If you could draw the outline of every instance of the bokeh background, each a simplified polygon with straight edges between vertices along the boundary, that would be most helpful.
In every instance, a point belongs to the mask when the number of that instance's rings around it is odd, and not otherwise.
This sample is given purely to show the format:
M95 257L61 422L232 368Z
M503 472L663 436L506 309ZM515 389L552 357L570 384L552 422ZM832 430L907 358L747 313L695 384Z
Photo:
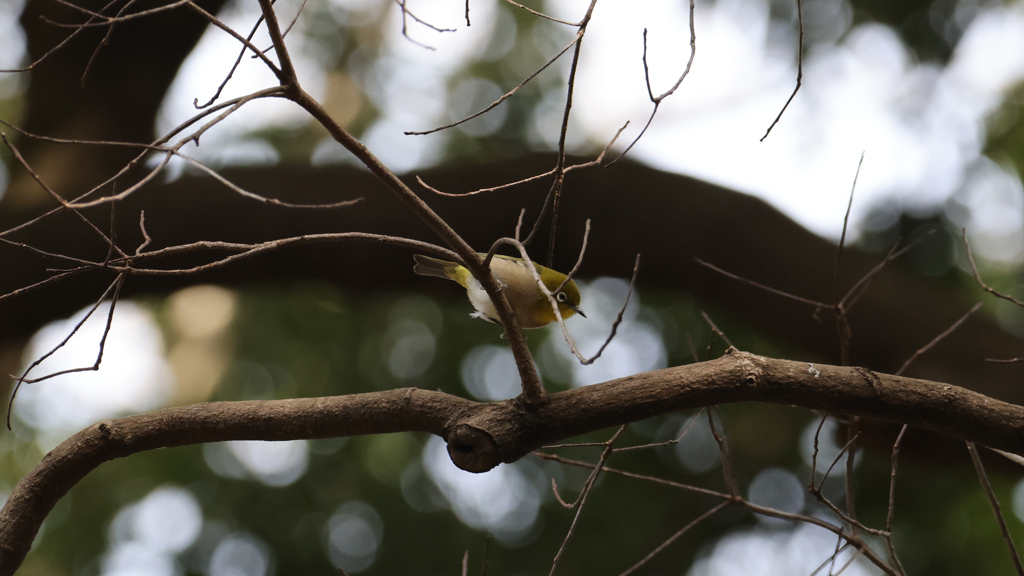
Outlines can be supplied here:
M817 0L803 2L803 86L770 136L760 140L795 86L798 29L795 2L719 0L696 2L697 53L691 74L665 103L629 158L658 169L685 174L762 198L817 235L836 243L859 160L864 155L850 219L849 241L865 253L884 253L896 238L935 234L900 265L919 278L976 296L958 237L966 226L987 281L1003 290L1017 291L1024 252L1022 80L1024 76L1024 3L959 0L901 2ZM480 568L487 547L488 574L545 574L572 518L551 493L553 478L563 499L575 498L587 473L531 457L478 476L455 469L438 438L411 433L373 437L282 443L238 442L163 450L105 464L71 492L47 520L21 574L267 576L292 573L455 574L467 549L472 573ZM0 432L0 496L58 442L95 420L191 402L333 395L417 385L487 401L513 397L519 389L512 357L495 326L470 319L459 289L411 277L408 283L368 294L325 282L279 280L241 286L199 284L164 294L139 294L117 306L101 370L22 387L13 411L13 430ZM309 1L288 38L306 88L391 168L407 174L437 166L467 166L555 150L570 60L565 55L501 106L474 121L424 137L403 134L449 123L487 105L546 62L572 39L573 29L500 2L473 0L468 28L461 3L408 3L415 16L452 32L438 32L408 19L406 37L398 4L371 0ZM629 121L616 150L636 137L650 111L641 58L646 28L649 72L655 94L674 84L690 53L687 8L682 2L631 3L599 1L584 42L566 146L573 155L593 156ZM909 574L1009 574L1010 562L973 471L960 460L910 456L899 475L895 540ZM722 353L699 314L709 306L685 290L645 289L641 281L618 337L594 367L576 365L555 330L534 331L528 338L548 390L580 386ZM601 478L558 571L565 574L620 573L715 502L705 497L608 475ZM826 531L725 510L668 548L643 573L701 575L810 574L837 546ZM819 415L789 407L737 405L721 408L741 486L753 502L828 518L826 510L806 494ZM275 166L308 170L350 165L353 160L295 107L275 100L249 104L186 152L222 170ZM636 423L623 436L624 445L667 441L699 418L681 444L616 455L611 466L722 490L719 452L702 412ZM154 130L161 134L194 113L193 101L210 98L237 55L237 43L221 32L208 29L182 66L161 103ZM584 353L599 346L625 295L625 279L590 275L583 267L583 306L589 317L568 322ZM855 467L859 516L872 527L885 525L890 458L883 449L860 451ZM777 357L801 357L802 350L726 309L709 310L739 348ZM107 309L101 307L67 347L38 369L47 372L93 363ZM0 0L0 68L23 66L28 59L19 1ZM29 74L1 74L0 119L16 124L30 115ZM1015 535L1024 534L1024 486L1016 469L992 472ZM63 340L84 313L41 327L23 348L23 366ZM258 62L244 57L225 98L274 84ZM230 1L218 13L224 22L246 31L260 13L254 1ZM1024 326L1011 309L992 307L983 312L997 329L1019 338ZM843 443L831 419L821 432L818 462L829 462ZM577 20L587 3L562 1L530 4L560 18ZM14 189L22 176L4 149L0 189ZM846 469L837 465L825 485L826 495L840 501ZM183 162L171 162L168 182L195 176ZM300 4L281 0L276 9L289 22ZM567 450L566 457L595 460L597 448ZM845 574L875 574L870 565L856 560Z

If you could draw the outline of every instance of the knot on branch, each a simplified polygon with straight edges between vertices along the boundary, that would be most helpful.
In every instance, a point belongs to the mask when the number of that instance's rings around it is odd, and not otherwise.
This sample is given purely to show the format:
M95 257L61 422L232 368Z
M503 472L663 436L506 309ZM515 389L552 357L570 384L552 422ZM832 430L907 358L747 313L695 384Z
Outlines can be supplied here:
M746 386L754 387L760 384L762 380L763 372L761 366L755 361L759 356L740 351L734 347L731 346L726 352L726 356L731 356L737 363L738 368L743 372L742 381Z
M447 450L453 462L460 468L469 472L480 473L488 471L495 467L502 461L494 438L486 432L478 428L464 424L460 424L451 431L447 439Z
M117 428L116 423L107 420L96 423L91 427L83 431L86 435L82 440L83 442L94 443L103 447L103 449L109 453L111 458L123 457L134 453L131 444L131 435L125 435L122 431Z

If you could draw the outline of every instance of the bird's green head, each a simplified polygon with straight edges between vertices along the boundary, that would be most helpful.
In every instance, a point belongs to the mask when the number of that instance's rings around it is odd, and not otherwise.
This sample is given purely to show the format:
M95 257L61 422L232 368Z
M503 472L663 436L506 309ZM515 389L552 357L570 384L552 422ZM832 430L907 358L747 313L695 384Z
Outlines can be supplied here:
M570 280L562 289L560 292L555 293L555 297L558 303L559 310L563 318L567 318L577 313L584 317L586 317L580 307L581 296L579 289L574 280ZM553 292L560 286L565 279L566 275L551 269L538 265L537 268L540 273L541 279L549 290Z

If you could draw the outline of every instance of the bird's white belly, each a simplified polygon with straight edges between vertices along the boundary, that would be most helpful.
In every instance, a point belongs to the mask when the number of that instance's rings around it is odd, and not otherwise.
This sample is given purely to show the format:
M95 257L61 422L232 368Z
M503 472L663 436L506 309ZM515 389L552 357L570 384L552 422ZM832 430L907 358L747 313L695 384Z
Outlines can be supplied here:
M467 293L470 301L476 310L471 316L483 319L493 323L500 324L498 314L494 305L478 280L470 275L467 282Z

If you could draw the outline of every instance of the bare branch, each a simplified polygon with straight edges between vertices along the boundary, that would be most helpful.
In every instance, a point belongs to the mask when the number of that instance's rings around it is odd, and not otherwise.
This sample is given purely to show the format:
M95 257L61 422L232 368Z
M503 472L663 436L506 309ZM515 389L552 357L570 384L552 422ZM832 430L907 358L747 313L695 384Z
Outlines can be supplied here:
M682 528L665 541L646 556L624 572L619 576L627 576L643 566L659 553L688 531L696 526L700 523L731 504L729 501L724 501L700 515Z
M406 8L406 0L393 0L399 6L402 12L402 35L409 41L421 47L433 51L437 49L433 47L422 43L410 37L407 31L407 16L412 18L416 22L430 29L440 33L447 32L455 32L455 29L439 28L419 18ZM468 0L467 1L467 21L468 19Z
M361 198L330 203L322 204L298 204L286 202L278 199L266 197L246 190L236 185L216 171L206 166L197 160L189 156L179 153L175 155L182 158L191 164L241 196L267 204L288 208L315 209L329 209L347 207L361 202Z
M642 137L650 126L663 100L672 95L679 87L688 75L695 57L696 46L695 23L694 18L695 0L690 0L689 5L690 55L683 72L672 87L657 97L654 96L650 81L649 69L647 61L647 29L645 28L643 35L643 55L642 59L644 68L646 85L650 100L653 104L653 108L649 117L642 130L623 152L611 161L608 165L613 164L626 155L631 149Z
M612 453L614 444L625 430L627 426L623 425L617 431L606 443L598 464L594 467L583 488L579 497L573 506L578 508L576 513L564 539L553 560L549 576L553 576L564 551L570 539L574 533L584 506L589 495L605 463Z
M405 131L404 135L426 135L457 126L482 115L495 108L513 95L557 60L579 41L579 35L568 44L545 64L522 81L516 86L501 96L496 100L484 108L475 113L454 122L424 131ZM434 49L428 46L423 46L429 49Z
M214 104L221 94L228 83L233 77L239 66L246 52L251 49L247 45L243 44L234 62L210 99L205 104L199 104L198 98L193 98L193 107L200 110L208 107ZM257 31L264 20L262 13L245 38L246 42L250 44ZM265 54L269 49L260 52ZM255 53L251 58L256 58ZM303 0L303 6L306 4Z
M984 467L976 448L973 442L968 441L966 445L979 478L979 481L985 492L988 498L994 514L999 525L1000 531L1009 551L1011 559L1013 563L1018 576L1024 576L1024 566L1021 561L1020 557L1001 511L1001 508L987 477Z
M710 269L723 275L780 296L813 306L817 308L830 309L834 307L824 303L799 296L780 290L765 285L745 278L722 269L695 256L694 260L698 263Z
M982 303L978 302L974 306L952 325L948 329L944 331L923 347L919 349L909 358L905 362L896 373L896 375L902 375L907 368L921 355L925 353L942 340L948 336L967 320L967 319L981 307Z
M534 10L524 5L518 3L512 0L505 0L507 3L529 12L531 14L553 22L559 23L574 27L578 27L582 25L582 22L571 22L558 19Z
M284 71L276 65L256 46L214 16L197 5L194 1L189 1L188 6L205 18L212 24L223 30L236 39L263 61L266 66L276 75L280 81L283 77Z
M512 182L489 188L484 188L461 193L450 193L439 190L427 184L420 176L416 176L417 182L429 191L442 196L451 197L462 197L500 190L540 179L554 174L555 170L552 170L536 175Z
M714 333L720 336L727 345L731 348L736 348L733 344L723 331L721 331L706 312L702 310L701 314L704 319L708 324L712 331Z
M719 448L720 459L722 466L723 478L734 500L740 498L740 494L737 481L733 473L732 466L731 452L726 441L718 432L714 424L714 414L716 410L716 406L711 406L707 413L709 428Z
M497 186L458 193L451 193L442 191L427 184L420 176L416 176L417 182L426 189L438 195L449 197L463 197L501 190L541 179L556 174L557 168L553 168L546 172ZM630 122L627 121L616 133L614 137L610 140L595 159L587 162L566 166L562 173L567 173L574 170L600 166L606 154Z
M144 249L150 244L152 240L147 231L145 227L145 222L144 211L140 211L140 219L139 224L140 230L144 238L144 242L136 249L135 256L141 255Z
M796 95L800 88L802 83L802 69L803 37L804 34L802 16L802 4L801 0L796 0L798 19L799 32L798 37L798 71L796 80L796 84L793 91L775 119L771 124L764 135L760 140L762 143L767 137L771 131L780 120L782 116Z
M895 508L895 497L896 477L899 448L908 428L905 424L901 429L893 445L891 460L891 466L890 485L888 509L886 521L886 531L888 534L885 539L890 558L902 576L906 573L897 555L892 537L894 512Z
M614 449L615 452L621 452L668 446L678 444L689 432L698 421L700 417L704 414L706 408L701 408L695 416L691 419L689 423L676 438L664 442L618 448Z
M865 292L875 278L879 275L886 264L900 257L934 234L935 230L930 230L898 250L896 250L901 240L900 238L894 243L886 257L881 261L870 271L861 278L847 293L840 302L838 306L844 309L847 315L859 299Z
M102 359L106 340L113 318L114 305L125 278L123 274L119 274L112 284L111 283L98 300L75 326L65 338L50 350L33 361L23 372L20 377L11 376L17 380L10 398L6 418L7 429L11 431L11 415L15 399L22 384L39 382L62 374L85 371L94 371L98 369ZM98 354L94 364L90 367L79 368L62 371L34 379L28 379L27 375L44 361L66 345L112 292L113 296L104 331L100 341Z
M857 182L864 158L865 153L862 152L851 187L848 203L844 217L842 231L836 255L836 260L833 275L833 305L837 307L839 303L838 292L838 279L840 271L842 254L843 254L848 227L849 218L851 211ZM798 4L801 0L797 0Z
M128 2L119 12L117 16L106 16L101 13L117 3L111 2L96 12L65 0L56 0L61 4L91 17L88 21L83 23L64 23L53 21L43 16L43 20L52 25L58 27L80 29L105 26L146 17L171 10L189 4L192 0L177 0L169 4L128 14L123 13L134 2ZM0 70L0 72L12 72L9 70Z
M292 20L282 34L282 37L286 37L290 32L302 14L307 4L307 0L302 0L298 10ZM266 53L273 49L273 44L262 51ZM254 55L249 58L254 59L258 58ZM259 22L262 22L262 14L259 20Z
M45 190L61 207L68 208L80 220L86 224L88 228L95 232L109 247L114 248L114 243L105 233L100 230L88 219L71 205L55 191L47 185L28 163L17 148L9 141L5 133L0 130L0 138L22 166L39 186ZM123 251L118 250L123 256Z
M977 268L969 242L966 235L966 228L962 228L962 237L967 253L967 257L975 279L979 286L985 291L999 298L1010 302L1020 307L1024 307L1024 303L1011 296L999 292L991 288L983 281Z
M94 17L90 17L90 20L84 24L73 26L73 31L67 36L51 48L36 60L26 67L18 69L0 69L0 73L18 73L30 71L53 54L60 50L85 29L88 24L91 24ZM112 0L101 9L102 12L113 6L118 0Z

